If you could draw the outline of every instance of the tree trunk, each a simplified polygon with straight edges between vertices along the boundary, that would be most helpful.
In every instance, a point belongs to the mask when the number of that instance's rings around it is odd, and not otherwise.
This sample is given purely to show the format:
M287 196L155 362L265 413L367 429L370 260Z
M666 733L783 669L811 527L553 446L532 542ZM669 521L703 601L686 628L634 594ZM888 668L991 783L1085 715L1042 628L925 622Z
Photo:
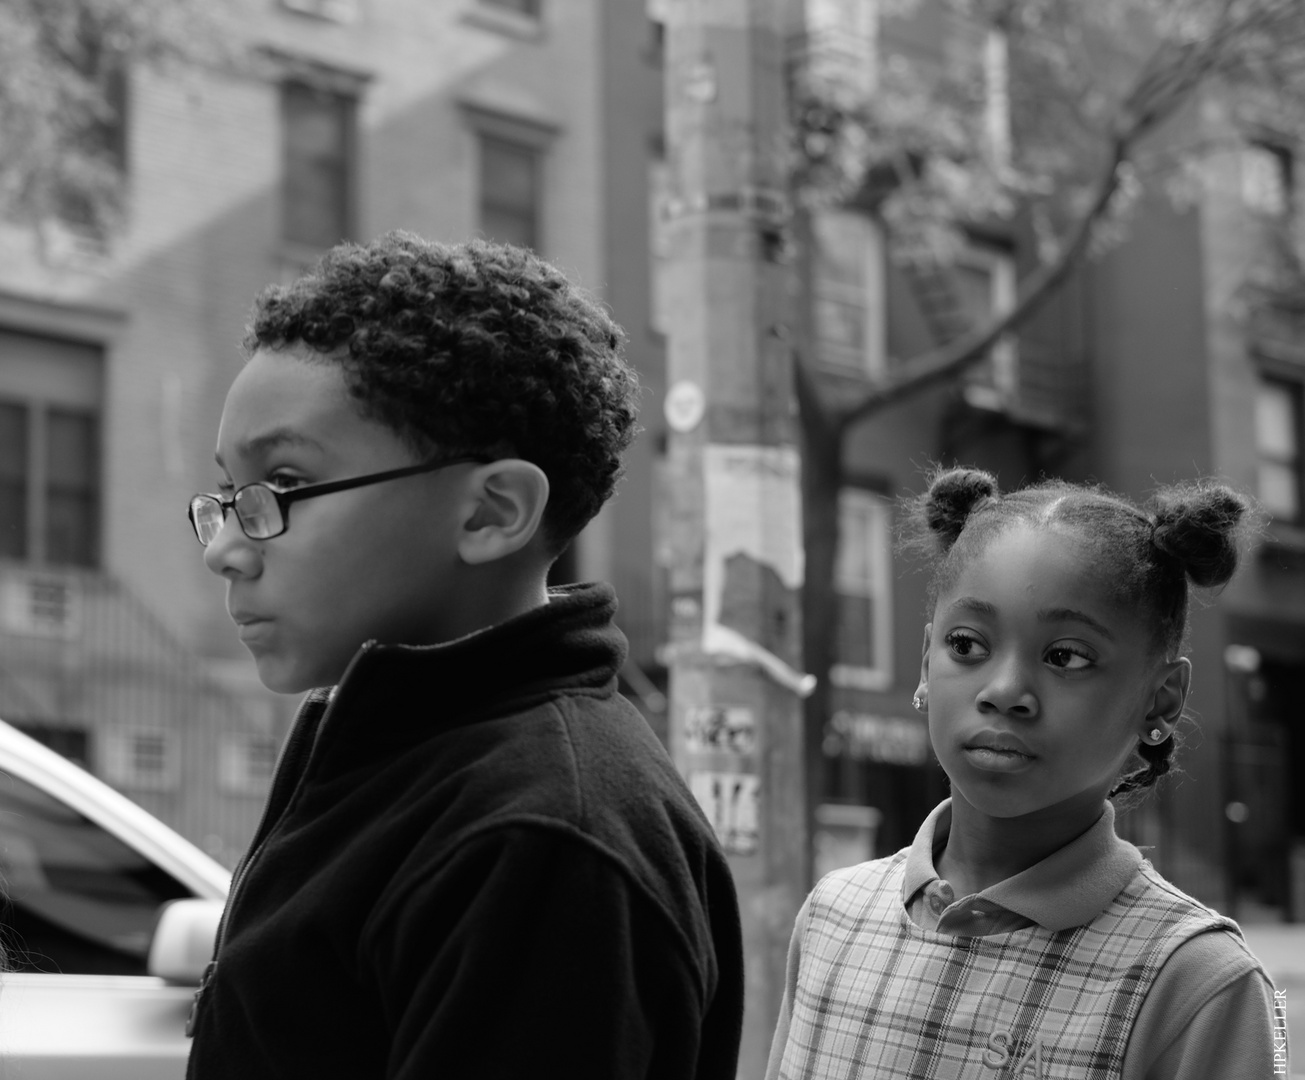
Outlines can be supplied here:
M815 837L814 811L824 789L824 729L833 704L829 674L835 662L838 610L835 573L839 532L839 494L843 484L843 428L835 424L817 396L811 374L800 360L795 360L795 376L800 410L803 460L802 485L804 555L804 583L802 597L803 659L806 670L817 675L815 688L804 704L804 756L807 780L808 836ZM808 877L814 876L809 862Z

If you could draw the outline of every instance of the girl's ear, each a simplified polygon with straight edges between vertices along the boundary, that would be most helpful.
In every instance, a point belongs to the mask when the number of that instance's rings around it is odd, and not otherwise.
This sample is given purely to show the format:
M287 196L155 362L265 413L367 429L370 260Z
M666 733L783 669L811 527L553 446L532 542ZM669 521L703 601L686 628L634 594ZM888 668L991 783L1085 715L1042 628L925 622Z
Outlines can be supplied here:
M917 693L921 690L927 691L929 658L931 639L932 622L926 624L924 629L921 664L920 683Z
M474 565L486 563L514 554L528 546L538 533L549 494L549 481L538 465L521 459L509 458L494 461L476 469L470 477L468 494L472 502L471 512L463 524L458 544L458 553L464 562Z
M1173 732L1182 714L1190 687L1191 665L1189 658L1183 657L1176 660L1163 663L1156 672L1156 680L1144 722L1145 733L1159 727L1164 738Z

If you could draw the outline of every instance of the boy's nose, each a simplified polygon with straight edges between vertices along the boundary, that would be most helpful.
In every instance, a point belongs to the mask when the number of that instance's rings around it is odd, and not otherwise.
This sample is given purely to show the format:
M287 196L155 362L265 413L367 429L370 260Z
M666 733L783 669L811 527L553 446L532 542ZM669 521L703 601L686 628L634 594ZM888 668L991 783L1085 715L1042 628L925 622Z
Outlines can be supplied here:
M1029 718L1037 715L1039 708L1038 701L1031 679L1018 657L1007 657L990 669L991 675L976 697L976 705L980 712L995 711L1003 714Z
M246 537L233 510L229 511L216 537L205 547L203 556L206 567L214 574L225 577L247 577L255 575L258 571L260 557L255 544Z

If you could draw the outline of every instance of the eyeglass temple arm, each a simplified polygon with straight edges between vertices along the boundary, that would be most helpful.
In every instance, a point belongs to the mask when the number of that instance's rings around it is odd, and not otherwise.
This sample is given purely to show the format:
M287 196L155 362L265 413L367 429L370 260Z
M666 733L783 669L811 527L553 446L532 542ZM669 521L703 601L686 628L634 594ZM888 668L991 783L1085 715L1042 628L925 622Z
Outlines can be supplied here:
M448 459L439 459L419 464L362 476L310 485L284 492L270 488L282 506L300 499L341 491L417 474L467 462L485 463L493 459L480 455L465 455Z

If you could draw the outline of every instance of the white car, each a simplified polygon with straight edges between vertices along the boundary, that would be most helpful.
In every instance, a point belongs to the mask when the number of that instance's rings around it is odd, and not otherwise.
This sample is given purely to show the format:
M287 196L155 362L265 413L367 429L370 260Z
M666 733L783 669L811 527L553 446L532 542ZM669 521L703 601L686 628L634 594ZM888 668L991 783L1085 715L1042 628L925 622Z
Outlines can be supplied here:
M196 985L210 955L231 875L221 865L135 804L82 769L0 721L0 927L7 971L0 975L0 1076L36 1080L181 1080L190 1046L184 1028Z

